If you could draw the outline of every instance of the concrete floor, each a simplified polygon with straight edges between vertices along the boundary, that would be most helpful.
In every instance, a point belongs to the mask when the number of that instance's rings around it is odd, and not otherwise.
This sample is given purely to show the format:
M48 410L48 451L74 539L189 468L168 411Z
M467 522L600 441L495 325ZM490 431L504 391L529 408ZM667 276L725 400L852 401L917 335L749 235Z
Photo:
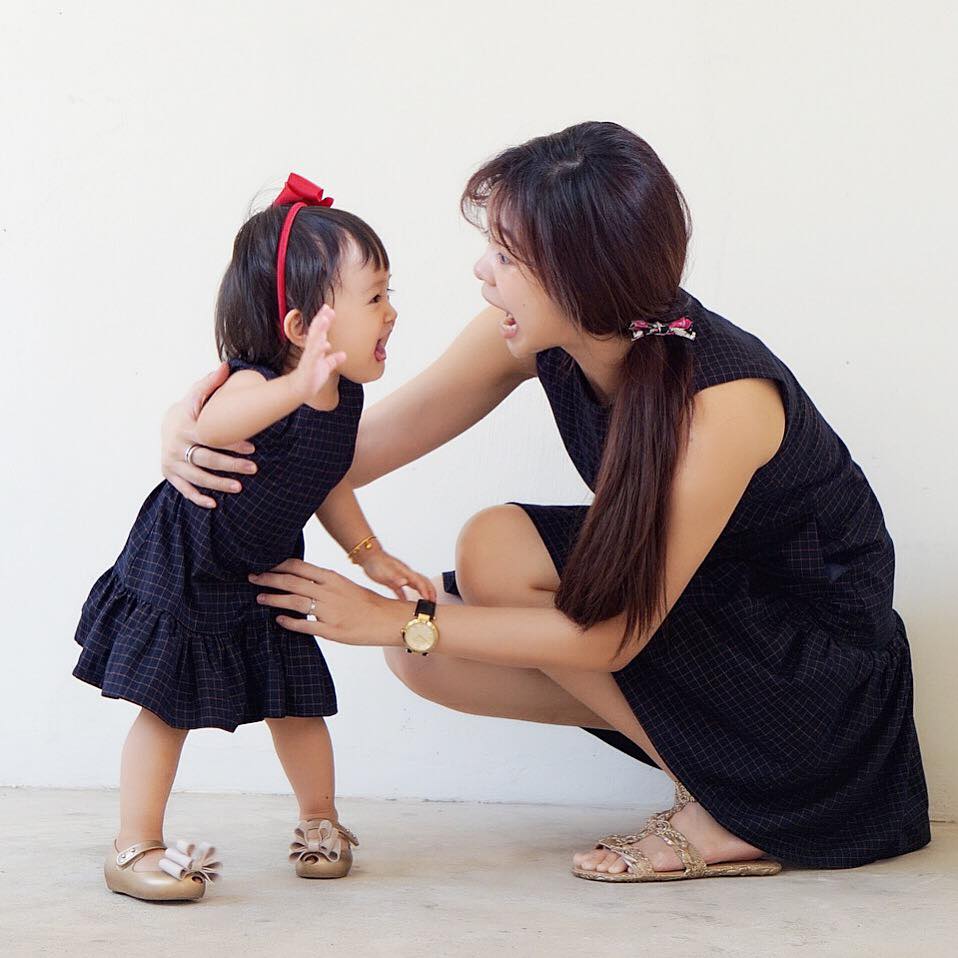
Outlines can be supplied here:
M958 950L958 825L937 825L932 845L909 856L846 872L789 870L776 877L619 886L576 880L568 874L568 855L601 834L635 827L649 809L635 810L343 800L339 813L363 841L351 878L330 882L297 880L284 858L294 815L291 799L280 796L175 794L167 836L203 837L215 842L225 862L224 877L201 903L151 905L106 892L99 869L113 829L118 800L116 791L0 789L0 954L7 956L189 956L195 958L334 956L562 956L566 955L779 956L802 948L802 956L954 956Z

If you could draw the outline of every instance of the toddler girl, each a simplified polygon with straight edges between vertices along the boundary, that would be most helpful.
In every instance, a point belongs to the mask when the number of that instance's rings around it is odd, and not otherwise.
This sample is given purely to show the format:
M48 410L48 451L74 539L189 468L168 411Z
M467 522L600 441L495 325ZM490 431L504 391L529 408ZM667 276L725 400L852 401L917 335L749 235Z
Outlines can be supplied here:
M190 728L214 727L232 731L240 724L265 720L298 802L300 816L290 856L300 877L343 877L350 871L355 836L337 820L332 751L324 717L338 711L332 680L317 642L280 628L271 609L256 604L257 589L246 577L304 553L303 527L313 513L370 578L398 592L405 584L434 599L433 584L379 547L347 481L363 402L363 383L378 379L384 371L386 344L398 316L389 301L389 261L379 236L360 218L339 209L311 182L292 174L273 206L251 217L237 235L216 305L216 341L232 374L201 411L196 432L199 444L220 448L254 436L256 470L239 496L214 493L216 509L196 509L165 481L150 493L115 564L97 580L82 610L76 640L83 648L73 674L111 696L142 706L124 745L121 766L121 817L119 834L104 864L108 889L146 900L201 899L218 866L211 846L163 842L163 821L182 746Z

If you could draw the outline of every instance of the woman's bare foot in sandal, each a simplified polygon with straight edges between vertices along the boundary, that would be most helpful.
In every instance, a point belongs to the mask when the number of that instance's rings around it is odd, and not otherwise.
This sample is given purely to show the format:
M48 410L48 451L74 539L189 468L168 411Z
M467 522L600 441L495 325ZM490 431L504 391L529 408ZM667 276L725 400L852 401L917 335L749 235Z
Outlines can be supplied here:
M671 823L699 852L706 864L752 861L761 858L765 853L733 835L715 821L699 803L695 802L687 805L672 816ZM576 853L573 859L574 865L582 870L618 874L626 872L628 865L617 853L604 849L594 849L587 852ZM675 851L659 837L651 835L641 841L638 847L649 859L655 871L671 871L682 870L683 865Z

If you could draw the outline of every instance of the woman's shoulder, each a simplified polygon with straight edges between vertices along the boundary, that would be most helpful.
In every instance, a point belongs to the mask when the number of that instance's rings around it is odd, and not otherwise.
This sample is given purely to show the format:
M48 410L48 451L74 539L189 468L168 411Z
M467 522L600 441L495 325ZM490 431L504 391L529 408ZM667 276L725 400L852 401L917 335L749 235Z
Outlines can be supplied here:
M687 312L696 338L690 345L694 352L694 390L698 391L738 380L755 379L769 379L787 385L791 379L788 369L757 336L738 326L718 313L707 308L690 295Z

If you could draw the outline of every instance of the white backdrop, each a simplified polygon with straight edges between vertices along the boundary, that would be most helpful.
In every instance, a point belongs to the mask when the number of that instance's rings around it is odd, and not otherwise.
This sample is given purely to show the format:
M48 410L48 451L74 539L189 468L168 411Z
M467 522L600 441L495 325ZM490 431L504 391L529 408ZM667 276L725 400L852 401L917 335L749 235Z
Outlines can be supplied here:
M686 284L702 301L764 338L794 370L865 470L882 501L899 556L897 603L909 627L917 673L918 718L936 815L953 817L958 807L958 760L949 727L954 717L955 428L949 402L955 317L956 19L950 2L630 2L336 3L75 2L5 4L0 11L0 298L4 331L3 396L7 425L2 474L3 659L1 784L101 786L116 784L119 748L134 710L72 679L74 626L87 589L118 553L141 501L158 479L157 425L166 406L213 364L212 300L236 230L254 196L268 201L291 169L307 175L380 230L392 255L400 321L385 378L366 393L369 403L422 370L482 304L470 269L482 244L456 213L459 189L477 163L505 146L586 119L615 119L647 137L673 171L691 204L696 233ZM326 649L342 700L333 726L342 795L559 802L656 801L668 792L662 779L578 732L462 716L418 700L391 677L376 650ZM527 384L475 430L422 461L362 491L361 500L386 546L426 571L448 568L458 527L475 509L508 499L580 503L587 494L565 457L537 385ZM188 742L178 786L205 789L286 790L263 726L199 732ZM308 559L347 570L317 524L308 534Z

